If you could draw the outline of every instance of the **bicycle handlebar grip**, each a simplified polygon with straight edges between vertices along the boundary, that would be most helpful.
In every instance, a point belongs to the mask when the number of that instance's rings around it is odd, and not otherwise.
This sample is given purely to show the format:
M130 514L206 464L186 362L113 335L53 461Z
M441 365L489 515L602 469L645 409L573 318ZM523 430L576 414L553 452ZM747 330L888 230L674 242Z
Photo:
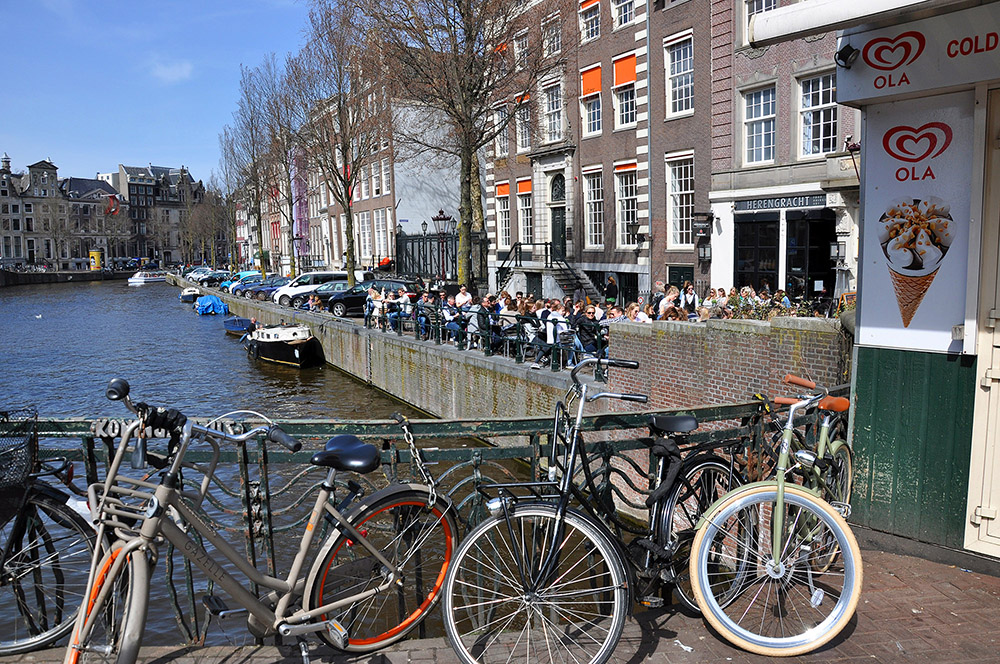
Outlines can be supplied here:
M129 383L124 378L116 377L110 381L106 390L106 397L110 400L117 401L123 399L128 396L130 389Z
M639 364L638 362L633 360L613 359L607 359L606 362L607 366L611 367L628 368L633 369L638 368Z
M816 389L816 383L807 379L796 376L792 374L787 374L784 378L784 382L794 385L797 385L810 390Z
M267 435L268 440L282 445L292 452L298 452L302 446L301 442L290 435L276 425L272 425L269 429Z
M794 405L800 402L801 400L794 397L779 396L774 398L773 401L774 403L782 405Z
M624 394L619 398L625 401L641 403L647 403L648 399L648 396L643 394Z

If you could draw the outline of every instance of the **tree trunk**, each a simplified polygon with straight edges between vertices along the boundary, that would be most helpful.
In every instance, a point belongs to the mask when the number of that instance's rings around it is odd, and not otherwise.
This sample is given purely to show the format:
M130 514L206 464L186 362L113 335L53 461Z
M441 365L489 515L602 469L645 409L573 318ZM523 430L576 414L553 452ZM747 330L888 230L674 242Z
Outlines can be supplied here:
M478 158L474 156L471 162L470 184L471 188L472 222L472 230L476 232L481 232L485 229L484 220L484 213L482 205L482 196L481 177Z
M475 284L473 280L472 244L471 239L472 221L471 172L473 157L472 149L464 145L461 149L460 193L458 255L458 282L467 286L470 292L475 292Z

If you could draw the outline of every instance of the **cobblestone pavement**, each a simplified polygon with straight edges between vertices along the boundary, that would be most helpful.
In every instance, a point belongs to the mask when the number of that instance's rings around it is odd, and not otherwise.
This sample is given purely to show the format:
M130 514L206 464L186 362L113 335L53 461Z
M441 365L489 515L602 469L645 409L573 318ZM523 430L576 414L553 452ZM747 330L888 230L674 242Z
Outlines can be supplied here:
M864 588L855 618L838 638L819 651L785 661L810 663L875 662L958 663L1000 662L1000 578L918 558L870 550L864 551ZM614 664L680 664L694 662L732 662L738 664L756 664L773 660L734 649L711 632L701 620L667 610L643 610L635 613L615 654ZM150 644L142 650L140 660L143 664L266 664L302 661L296 647L231 647L217 646L202 648L160 647ZM408 641L373 655L346 657L317 646L312 650L312 661L339 664L451 664L459 662L444 638ZM25 655L0 658L0 663L21 662L53 663L62 661L63 649L53 649Z

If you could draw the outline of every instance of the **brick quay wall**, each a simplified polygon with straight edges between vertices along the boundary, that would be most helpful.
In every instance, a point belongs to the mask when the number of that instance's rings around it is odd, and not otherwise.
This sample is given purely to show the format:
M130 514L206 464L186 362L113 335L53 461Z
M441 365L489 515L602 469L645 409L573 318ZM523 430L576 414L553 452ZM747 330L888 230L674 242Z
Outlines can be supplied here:
M611 357L639 360L640 370L612 370L608 387L611 391L649 394L648 410L742 402L761 390L771 395L787 393L780 380L787 373L798 373L830 386L847 382L850 374L851 338L843 333L838 322L824 319L781 318L770 321L711 321L702 324L659 321L649 324L614 324L611 335ZM569 371L530 370L530 363L519 364L503 356L486 357L479 351L460 351L453 347L363 328L354 322L335 319L326 313L317 314L215 293L225 300L234 314L256 318L266 324L298 322L308 324L323 346L327 363L432 415L448 419L482 419L547 416L557 400L563 398L569 379ZM595 412L609 410L609 402L597 403Z

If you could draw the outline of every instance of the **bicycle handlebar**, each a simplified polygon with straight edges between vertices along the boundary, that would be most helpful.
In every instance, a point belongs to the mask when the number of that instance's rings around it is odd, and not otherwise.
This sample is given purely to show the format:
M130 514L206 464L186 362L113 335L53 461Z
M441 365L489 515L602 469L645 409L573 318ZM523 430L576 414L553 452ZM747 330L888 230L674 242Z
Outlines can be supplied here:
M778 396L780 397L774 397L773 402L781 405L793 405L797 403L802 400L792 397Z
M571 372L571 379L575 385L579 385L579 381L576 374L583 368L596 364L598 365L603 364L609 367L627 368L632 369L638 368L639 363L633 360L594 358L586 358L577 363Z
M297 452L302 448L302 443L276 425L272 425L267 432L267 440L281 444L290 451Z
M813 390L817 388L817 384L813 381L790 374L788 374L783 378L784 382L802 387L806 389Z

